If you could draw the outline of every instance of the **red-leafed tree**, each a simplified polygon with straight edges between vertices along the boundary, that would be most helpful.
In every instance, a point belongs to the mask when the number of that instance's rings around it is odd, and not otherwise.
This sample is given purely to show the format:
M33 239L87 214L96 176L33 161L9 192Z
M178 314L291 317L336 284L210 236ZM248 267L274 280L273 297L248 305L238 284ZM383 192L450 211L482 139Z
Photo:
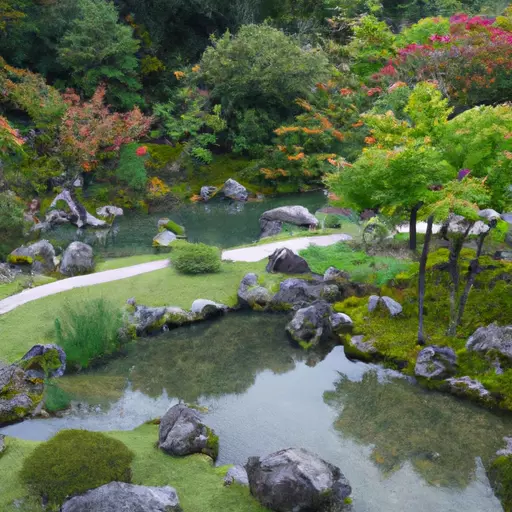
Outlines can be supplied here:
M139 139L147 133L154 119L143 114L138 107L126 113L111 113L109 106L105 104L106 86L100 85L89 101L82 101L79 95L73 90L68 90L64 95L64 100L69 106L63 118L60 134L60 146L62 153L72 168L83 172L89 172L95 169L100 160L116 156L123 144L127 144Z

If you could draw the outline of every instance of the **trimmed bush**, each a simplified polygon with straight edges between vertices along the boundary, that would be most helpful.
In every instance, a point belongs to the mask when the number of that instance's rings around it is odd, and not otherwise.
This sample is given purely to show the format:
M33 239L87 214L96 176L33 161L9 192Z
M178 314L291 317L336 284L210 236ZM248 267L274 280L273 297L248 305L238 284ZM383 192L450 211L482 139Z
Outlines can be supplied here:
M66 306L61 314L55 321L56 343L63 348L66 354L68 367L75 369L87 368L92 361L111 354L117 351L120 345L119 332L124 323L121 310L105 299L101 298L75 305L74 307Z
M80 430L65 430L58 433L55 437L37 447L30 456L25 459L20 474L21 479L30 487L33 492L47 500L51 505L60 505L69 496L77 495L114 481L131 482L131 463L133 459L133 453L121 442L100 433Z
M201 243L195 244L185 242L175 243L173 244L171 260L174 266L179 272L186 274L202 274L219 272L221 268L221 257L220 250L216 247L206 245Z
M170 231L178 236L185 236L185 228L182 226L171 220L170 220L165 224L166 225L161 227L161 230L166 229Z

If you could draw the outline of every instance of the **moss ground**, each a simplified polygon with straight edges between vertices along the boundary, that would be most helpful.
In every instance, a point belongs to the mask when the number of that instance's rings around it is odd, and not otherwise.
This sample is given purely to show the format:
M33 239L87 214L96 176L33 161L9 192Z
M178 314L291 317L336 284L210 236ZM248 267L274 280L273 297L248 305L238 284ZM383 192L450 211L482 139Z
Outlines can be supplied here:
M128 298L135 297L138 303L151 306L173 305L189 309L195 299L204 298L234 306L237 300L236 293L241 279L248 272L264 272L265 263L232 263L224 262L219 273L204 275L189 276L180 274L172 267L111 283L76 289L47 297L24 305L0 317L0 360L13 361L22 356L30 347L39 342L50 342L54 340L53 325L56 318L65 304L78 305L83 301L104 297L122 307Z
M235 485L225 488L222 481L228 467L214 467L209 457L201 455L179 458L170 457L156 448L155 443L158 437L158 425L144 425L132 431L122 432L109 432L107 435L124 443L134 454L132 465L132 483L137 484L157 486L170 485L176 488L184 512L263 512L267 510L261 506L251 497L248 489ZM8 450L0 459L0 510L7 512L18 510L29 512L42 509L29 508L35 501L19 477L19 472L25 459L40 443L7 438ZM19 508L12 505L13 500L22 500L25 505Z

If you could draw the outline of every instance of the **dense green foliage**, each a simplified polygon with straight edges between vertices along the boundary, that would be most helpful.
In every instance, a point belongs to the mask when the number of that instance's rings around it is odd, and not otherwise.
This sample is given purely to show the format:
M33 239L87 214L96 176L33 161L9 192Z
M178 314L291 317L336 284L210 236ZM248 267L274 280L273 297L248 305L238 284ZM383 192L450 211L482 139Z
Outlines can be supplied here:
M499 496L502 502L505 512L510 512L512 509L512 459L510 455L502 455L495 459L492 464L489 473L490 479L497 495Z
M79 308L65 307L55 322L56 343L63 348L66 353L68 366L73 369L81 369L86 368L96 359L107 356L119 349L119 331L123 324L121 310L105 299L101 298L81 303Z
M179 272L186 274L198 274L215 273L221 271L221 258L220 249L200 243L196 244L185 242L177 242L173 245L171 259L173 264Z
M24 224L23 215L23 208L13 195L6 193L0 193L0 231L2 235L0 239L0 257L5 257L22 237Z
M66 497L81 494L90 489L98 487L113 481L131 482L131 463L133 459L133 454L123 443L99 433L80 430L63 430L50 440L38 446L24 461L21 473L21 477L34 493L47 500L53 506L62 504Z

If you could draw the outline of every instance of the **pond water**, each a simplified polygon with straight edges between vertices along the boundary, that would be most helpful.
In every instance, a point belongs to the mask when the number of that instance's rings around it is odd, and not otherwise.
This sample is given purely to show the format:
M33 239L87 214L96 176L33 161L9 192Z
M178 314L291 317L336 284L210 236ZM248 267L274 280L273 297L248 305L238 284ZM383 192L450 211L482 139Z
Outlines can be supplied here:
M243 313L235 313L218 320L175 330L156 337L141 340L130 347L124 355L91 372L60 379L60 386L81 402L60 418L31 420L2 429L2 433L29 439L47 439L62 428L84 428L92 430L132 429L145 421L162 415L180 399L206 407L205 422L216 430L220 437L219 464L244 463L250 455L262 455L290 446L305 447L340 467L353 486L355 512L390 512L414 510L420 512L489 512L502 510L490 487L484 469L512 429L512 421L446 395L426 392L390 371L377 366L348 360L341 345L317 354L292 347L285 334L286 316Z
M79 230L70 225L58 227L45 235L58 245L66 245L72 241L79 239L94 246L97 253L107 257L118 257L151 252L152 239L157 233L157 223L159 218L168 217L186 228L189 242L201 242L225 248L251 243L259 238L259 218L263 212L279 206L290 205L301 205L313 212L326 205L326 197L323 191L305 193L271 197L267 197L261 201L248 203L216 199L206 203L191 203L169 212L160 212L156 214L144 214L130 213L117 219L113 230L107 235L104 230Z

